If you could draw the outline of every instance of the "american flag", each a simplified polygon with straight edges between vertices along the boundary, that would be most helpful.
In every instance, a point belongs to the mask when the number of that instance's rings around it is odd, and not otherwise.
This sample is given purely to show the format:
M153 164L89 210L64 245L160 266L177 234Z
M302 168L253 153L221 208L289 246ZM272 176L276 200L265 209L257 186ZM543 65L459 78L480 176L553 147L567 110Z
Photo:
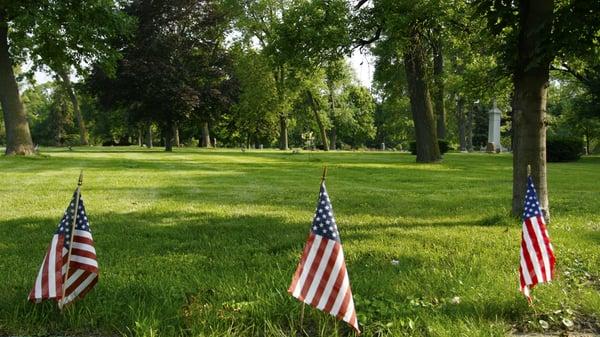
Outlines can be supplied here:
M536 284L550 282L554 276L555 258L542 211L531 176L529 176L528 181L523 214L522 218L523 222L521 247L520 254L520 290L527 298L531 303L530 291Z
M318 309L329 313L346 322L360 334L351 290L338 229L335 220L331 204L324 182L320 186L320 195L310 234L288 292L294 297Z
M98 279L98 267L94 245L90 228L83 201L80 194L76 191L71 202L58 226L45 256L34 285L29 295L28 300L38 303L48 299L56 299L61 308L75 299L83 297L87 292L93 288ZM76 219L74 233L71 233L74 215ZM68 280L64 280L68 272ZM71 254L69 260L69 250Z

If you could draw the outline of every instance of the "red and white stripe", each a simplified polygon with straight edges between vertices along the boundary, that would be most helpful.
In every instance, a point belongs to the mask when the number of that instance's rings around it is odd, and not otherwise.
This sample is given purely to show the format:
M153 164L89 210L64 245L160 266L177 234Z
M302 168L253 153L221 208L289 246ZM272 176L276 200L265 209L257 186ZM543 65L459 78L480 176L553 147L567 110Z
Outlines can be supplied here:
M530 291L536 284L550 282L554 277L555 258L552 245L551 245L547 229L542 215L538 215L524 220L523 224L521 248L520 255L520 266L519 270L520 276L520 290L531 302Z
M49 299L56 299L62 307L75 299L83 297L97 282L98 278L98 267L93 240L90 231L75 230L69 266L67 267L69 251L64 245L64 239L63 235L55 234L40 269L33 288L30 293L28 299L37 303ZM63 297L63 282L66 289ZM68 270L68 279L64 283L64 279L67 275Z
M360 334L349 279L346 268L342 247L340 243L322 236L311 233L288 291L294 297L318 309L329 313L346 322Z

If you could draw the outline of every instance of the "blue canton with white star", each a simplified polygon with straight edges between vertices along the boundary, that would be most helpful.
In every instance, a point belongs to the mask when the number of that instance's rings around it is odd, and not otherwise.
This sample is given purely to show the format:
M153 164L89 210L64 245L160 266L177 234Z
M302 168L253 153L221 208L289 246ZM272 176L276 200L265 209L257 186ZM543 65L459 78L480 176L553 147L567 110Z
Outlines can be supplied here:
M71 239L71 228L72 228L75 205L76 202L77 192L75 192L71 201L61 220L55 233L59 235L64 233L64 247L68 250L70 245ZM89 225L88 219L86 215L83 200L80 195L78 206L78 210L77 219L75 226L76 230L91 232Z
M320 190L319 199L311 230L316 235L320 235L329 239L340 242L339 234L330 200L324 183L322 183Z
M530 176L528 177L527 192L525 198L523 217L523 220L541 215L542 215L542 212L539 201L538 202L536 191L534 186L532 177Z

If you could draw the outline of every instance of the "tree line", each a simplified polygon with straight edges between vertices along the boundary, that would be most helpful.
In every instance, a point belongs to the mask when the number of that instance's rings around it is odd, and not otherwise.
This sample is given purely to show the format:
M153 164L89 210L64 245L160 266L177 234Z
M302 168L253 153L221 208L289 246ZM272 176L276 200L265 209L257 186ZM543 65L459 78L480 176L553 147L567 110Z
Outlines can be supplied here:
M416 140L416 162L435 162L441 160L438 139L454 142L460 150L470 151L487 143L487 112L495 100L503 109L503 144L513 151L513 213L519 212L524 196L527 165L532 166L543 209L548 209L545 153L546 133L584 138L588 152L597 141L600 112L600 55L599 51L600 3L581 0L481 0L471 1L339 0L319 1L297 0L226 0L38 1L0 2L0 92L7 154L32 154L36 143L53 145L72 144L160 144L168 151L183 143L196 146L294 147L317 146L322 149L400 147ZM368 90L357 83L346 59L353 52L371 53L375 60L374 86ZM45 71L55 77L52 83L21 85L35 71ZM31 70L21 71L27 63Z

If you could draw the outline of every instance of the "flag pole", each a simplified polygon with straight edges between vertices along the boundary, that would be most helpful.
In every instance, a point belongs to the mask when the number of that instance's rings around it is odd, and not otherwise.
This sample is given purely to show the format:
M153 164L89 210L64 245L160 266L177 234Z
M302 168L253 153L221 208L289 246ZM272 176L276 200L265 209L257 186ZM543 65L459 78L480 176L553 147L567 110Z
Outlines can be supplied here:
M528 177L531 176L531 166L529 163L527 166L527 175Z
M63 304L65 297L67 287L66 286L69 275L71 257L74 238L74 234L78 212L79 203L80 195L80 190L82 185L83 177L83 170L81 170L80 175L78 181L78 185L76 190L76 194L73 219L70 230L70 241L67 262L67 269L63 280L62 289L62 295L61 299L58 303L61 313L64 306Z
M323 173L321 179L321 184L325 181L327 173L327 166L326 164L323 168Z

